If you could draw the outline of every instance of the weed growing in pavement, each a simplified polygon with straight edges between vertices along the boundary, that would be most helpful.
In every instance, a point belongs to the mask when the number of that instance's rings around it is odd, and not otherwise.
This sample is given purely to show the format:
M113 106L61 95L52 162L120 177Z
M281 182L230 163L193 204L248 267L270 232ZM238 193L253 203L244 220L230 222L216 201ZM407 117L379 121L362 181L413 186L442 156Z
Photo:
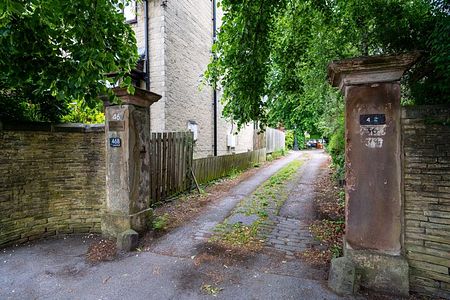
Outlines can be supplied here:
M270 213L277 213L281 206L286 200L288 196L285 190L285 184L296 172L303 162L299 160L294 160L275 174L255 191L254 193L242 201L232 214L240 213L248 216L255 215L259 218L248 227L239 223L230 225L225 222L216 226L216 234L212 237L210 241L224 244L225 246L240 247L244 247L247 249L259 249L264 241L260 233L260 225L268 219Z
M243 247L250 250L257 250L261 248L263 241L258 238L258 230L261 221L257 220L249 226L244 225L240 223L236 223L232 225L224 223L217 225L215 229L216 233L212 238L211 236L210 242L222 244L228 247L234 247L241 248Z
M213 296L217 296L218 293L224 289L219 287L207 284L205 284L201 287L201 291L206 294L212 295Z
M286 183L295 173L303 163L301 160L294 160L271 177L262 185L248 198L240 204L236 210L240 213L243 213L247 215L258 215L262 218L267 218L269 214L268 210L271 210L277 213L279 209L286 200L288 196L284 187Z

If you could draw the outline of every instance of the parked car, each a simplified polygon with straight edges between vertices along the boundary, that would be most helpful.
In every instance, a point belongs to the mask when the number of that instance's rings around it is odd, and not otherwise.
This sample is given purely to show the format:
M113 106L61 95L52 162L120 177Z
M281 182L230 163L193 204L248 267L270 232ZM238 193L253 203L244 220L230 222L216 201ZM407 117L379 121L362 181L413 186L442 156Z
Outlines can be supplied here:
M317 146L317 140L313 139L309 140L308 140L306 144L307 147L310 148L316 148Z
M326 140L324 139L319 139L317 140L317 144L316 148L321 149L323 149L325 144L326 144Z

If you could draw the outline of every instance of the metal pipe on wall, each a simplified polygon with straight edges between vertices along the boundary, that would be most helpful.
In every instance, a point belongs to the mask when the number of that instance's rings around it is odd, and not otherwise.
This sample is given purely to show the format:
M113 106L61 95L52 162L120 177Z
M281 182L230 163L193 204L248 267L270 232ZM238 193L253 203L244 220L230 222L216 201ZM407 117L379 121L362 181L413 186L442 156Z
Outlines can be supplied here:
M214 130L214 142L213 140L214 146L214 156L217 156L218 142L217 134L218 134L217 116L218 114L217 109L218 111L217 103L218 99L217 98L217 91L216 87L214 87L213 92L213 104ZM213 10L213 44L215 43L217 35L216 33L217 27L217 5L216 0L212 0Z
M149 36L148 38L149 30L149 25L148 4L148 0L144 0L144 28L144 32L145 38L144 36L145 42L145 70L146 74L145 76L146 90L150 90L150 68L149 47Z

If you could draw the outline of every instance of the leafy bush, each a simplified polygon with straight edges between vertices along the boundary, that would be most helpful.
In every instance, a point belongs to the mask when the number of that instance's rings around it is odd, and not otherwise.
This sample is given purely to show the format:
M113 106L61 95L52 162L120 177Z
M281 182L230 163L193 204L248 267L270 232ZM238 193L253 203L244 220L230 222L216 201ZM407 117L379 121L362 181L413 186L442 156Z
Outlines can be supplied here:
M335 177L339 180L344 178L345 166L345 128L343 124L340 125L331 137L328 145L327 150L331 156L333 164L336 169Z
M152 226L155 231L163 231L167 229L169 219L169 215L170 214L166 213L164 215L156 217L153 221L153 222Z
M292 130L287 130L285 133L285 145L287 149L293 149L294 143L294 131Z
M104 114L101 110L102 103L101 105L100 101L97 107L91 108L82 100L76 100L68 105L69 109L69 113L62 117L62 121L66 123L75 123L96 124L100 124L105 122L105 118Z

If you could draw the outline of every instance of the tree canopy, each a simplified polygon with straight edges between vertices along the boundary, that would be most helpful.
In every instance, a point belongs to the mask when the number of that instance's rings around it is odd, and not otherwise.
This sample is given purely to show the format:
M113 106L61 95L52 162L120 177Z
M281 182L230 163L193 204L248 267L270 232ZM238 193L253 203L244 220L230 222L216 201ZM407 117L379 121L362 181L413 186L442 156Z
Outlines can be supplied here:
M270 125L282 124L288 128L298 128L331 136L343 123L343 105L339 94L326 83L327 65L333 60L364 55L387 54L416 50L423 50L423 59L405 76L404 101L412 104L437 103L449 102L450 84L450 33L449 5L446 1L418 0L242 0L223 0L221 4L224 12L223 22L218 35L218 40L213 48L213 58L206 72L206 79L223 90L224 114L242 125L254 120Z
M57 121L69 113L73 105L94 107L97 103L98 94L112 93L108 90L108 82L112 83L129 72L137 60L137 48L134 33L117 8L125 5L123 0L79 0L75 1L57 0L2 0L0 4L0 77L0 119L15 119L49 121ZM117 73L115 78L106 77L107 73ZM129 78L124 83L130 83Z

